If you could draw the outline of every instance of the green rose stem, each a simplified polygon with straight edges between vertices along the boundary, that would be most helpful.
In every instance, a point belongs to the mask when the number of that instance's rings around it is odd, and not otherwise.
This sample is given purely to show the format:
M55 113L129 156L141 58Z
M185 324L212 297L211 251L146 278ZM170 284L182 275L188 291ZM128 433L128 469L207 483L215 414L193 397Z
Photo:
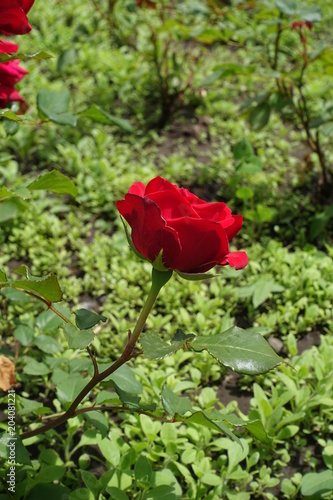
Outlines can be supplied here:
M55 419L50 421L44 425L33 430L28 431L20 435L21 439L26 439L44 432L61 424L76 415L76 409L87 394L98 384L114 372L129 360L130 360L133 354L133 350L145 324L148 316L153 307L161 288L168 282L172 275L173 270L161 271L153 268L152 273L152 283L151 288L133 331L129 336L122 355L108 368L99 374L96 362L94 364L94 376L90 381L81 391L71 404L67 411ZM54 308L51 309L56 312ZM69 321L66 317L67 323ZM45 302L44 298L42 301Z

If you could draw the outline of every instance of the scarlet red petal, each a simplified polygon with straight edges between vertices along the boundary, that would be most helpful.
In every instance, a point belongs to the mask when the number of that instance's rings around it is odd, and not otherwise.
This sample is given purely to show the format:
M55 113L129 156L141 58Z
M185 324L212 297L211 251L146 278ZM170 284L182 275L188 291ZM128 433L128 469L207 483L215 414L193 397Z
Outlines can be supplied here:
M21 3L17 0L1 0L0 5L0 32L7 35L21 34L25 34L31 31L31 27L27 18L26 13L32 5L31 0L21 0Z
M165 179L159 176L157 176L157 177L153 179L148 183L145 191L145 195L147 196L151 194L156 192L169 190L170 191L179 191L179 190L176 185L174 185Z
M18 45L12 42L5 40L1 39L0 42L0 53L5 53L7 54L12 53L16 53L18 49Z
M165 253L165 259L168 266L173 269L189 273L202 272L205 265L205 271L213 267L229 252L228 243L228 238L223 228L217 223L210 221L199 219L194 219L187 217L168 221L168 225L175 229L178 234L181 246L181 251L177 257L169 261L167 250ZM207 263L210 263L207 269Z
M167 221L171 219L174 219L186 216L195 218L199 218L198 214L194 210L191 205L179 192L171 190L164 190L149 194L149 199L152 199L158 206L160 208L162 217Z
M34 3L35 0L19 0L19 3L25 13L27 14L31 8Z
M229 264L232 268L233 267L237 270L245 268L248 263L248 258L246 253L244 252L230 252L226 257L226 258L221 261L220 264L223 265Z
M232 223L232 224L225 228L229 241L231 241L240 230L242 226L243 218L243 216L238 215L234 215L231 217ZM223 227L224 227L223 223L221 223Z
M171 228L166 225L166 221L161 216L160 208L151 200L147 197L143 198L139 196L131 194L127 194L124 200L117 202L117 208L121 215L125 218L132 228L132 240L135 247L141 255L153 262L163 249L163 262L166 262L166 253L169 259L176 257L181 248L177 233Z
M216 202L212 203L207 203L200 205L194 204L192 205L195 209L200 217L204 219L213 220L211 221L218 222L223 221L229 219L231 216L231 211L229 207L225 203L221 202Z
M129 190L129 193L138 195L142 197L144 196L146 187L142 182L136 182L134 183L133 183Z

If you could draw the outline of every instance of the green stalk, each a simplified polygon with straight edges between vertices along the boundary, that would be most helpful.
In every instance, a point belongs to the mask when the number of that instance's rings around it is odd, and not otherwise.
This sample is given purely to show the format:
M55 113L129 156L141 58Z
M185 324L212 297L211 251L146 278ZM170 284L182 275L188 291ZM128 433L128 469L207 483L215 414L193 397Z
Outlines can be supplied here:
M23 433L20 437L24 439L43 433L61 424L71 418L75 416L77 407L93 388L103 380L113 373L124 364L131 359L135 345L138 340L149 314L153 307L161 288L168 282L172 275L173 270L163 271L159 271L153 267L152 274L152 283L151 288L140 314L132 334L130 334L127 343L121 356L108 368L101 373L95 372L93 377L77 396L65 413L50 421L44 425L33 430Z

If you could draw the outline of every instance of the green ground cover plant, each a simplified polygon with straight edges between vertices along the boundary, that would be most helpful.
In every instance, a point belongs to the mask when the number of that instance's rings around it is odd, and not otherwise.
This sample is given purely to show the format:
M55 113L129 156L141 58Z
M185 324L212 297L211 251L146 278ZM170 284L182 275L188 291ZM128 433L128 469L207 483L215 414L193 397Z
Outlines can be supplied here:
M25 114L16 116L17 107L0 109L0 259L1 275L0 355L15 364L16 425L20 433L32 432L16 446L16 492L8 490L8 449L4 433L0 439L0 498L137 499L266 499L333 498L332 425L333 284L331 152L330 139L332 89L330 79L332 41L329 27L333 14L329 1L296 3L291 0L264 2L204 2L64 1L47 5L37 0L28 15L32 33L16 38L22 64L30 73L17 85L29 106ZM93 390L82 402L75 416L42 434L33 431L64 413L94 372L93 358L98 360L100 373L123 354L129 329L133 329L150 288L151 264L136 257L130 248L116 206L134 182L147 183L159 174L208 202L222 201L244 217L242 230L231 243L232 251L246 250L250 263L240 272L223 265L217 278L186 282L175 274L161 291L153 313L148 318L136 355ZM234 338L268 341L283 363L264 374L235 374L211 340L226 332ZM10 392L0 392L0 429L7 433ZM293 93L294 104L278 105L282 90ZM309 143L309 137L325 155L326 179L319 153ZM309 113L303 124L297 106L304 112L304 96ZM81 332L64 327L63 317L71 320ZM292 29L293 22L312 22L312 29L303 24Z

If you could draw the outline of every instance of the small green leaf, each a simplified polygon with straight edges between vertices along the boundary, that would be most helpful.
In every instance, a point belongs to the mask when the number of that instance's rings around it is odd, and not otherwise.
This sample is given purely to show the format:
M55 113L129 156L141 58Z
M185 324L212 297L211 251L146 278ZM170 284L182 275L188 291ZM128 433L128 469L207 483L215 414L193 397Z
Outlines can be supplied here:
M304 475L301 482L301 491L302 495L311 497L317 495L322 495L325 493L333 491L333 470L326 470L319 473L309 473Z
M266 277L261 277L254 285L254 291L252 299L253 305L256 308L268 299L272 292L273 293L280 292L284 291L284 287L278 284L271 278L268 276Z
M62 194L66 193L76 197L78 192L76 187L70 178L58 171L54 170L40 176L34 181L28 185L28 189L33 190L47 190L56 193Z
M194 423L212 429L216 430L221 431L232 439L239 443L240 439L232 432L228 425L221 420L219 421L212 420L205 412L199 411L192 414L191 416L183 418L181 421Z
M22 121L22 117L14 113L12 110L8 109L3 109L1 110L0 111L0 118L4 118L8 120L10 120L14 122L20 122ZM1 53L0 56L2 55Z
M2 223L15 218L18 214L19 212L19 208L17 204L14 200L10 199L2 202L0 202L0 223Z
M35 332L34 329L29 326L25 324L20 324L15 328L14 332L14 336L18 341L21 345L26 346L31 345L33 341Z
M23 444L21 439L18 435L13 436L7 433L3 433L0 438L0 442L1 452L0 456L3 456L2 451L4 451L7 458L11 457L10 456L10 445L15 445L15 462L21 464L27 465L31 465L29 454L27 450ZM1 449L4 447L4 450Z
M145 357L149 359L161 359L175 352L183 346L184 341L173 342L171 345L163 341L158 334L154 333L143 333L140 339L144 352Z
M295 14L297 6L296 2L293 0L275 0L275 4L278 9L281 13L289 16Z
M119 118L106 112L96 105L91 105L88 109L76 114L81 117L85 117L89 118L95 122L107 125L114 125L118 127L122 130L129 133L133 133L133 128L127 120Z
M84 413L84 418L95 427L99 430L103 438L106 437L109 428L109 424L107 419L104 415L104 414L98 411L92 411L90 412Z
M63 330L64 328L65 335L69 345L69 348L76 349L83 349L90 345L94 338L94 334L92 330L80 330L70 323L66 323L62 325Z
M136 481L144 481L148 483L150 483L151 478L153 473L151 465L149 461L145 456L142 455L141 454L135 464L134 472Z
M241 140L235 145L233 153L234 160L238 161L239 160L243 160L253 156L254 154L252 146L250 142L246 140Z
M63 51L60 55L57 62L57 70L61 73L63 73L68 67L73 66L76 62L78 58L78 54L76 50L77 49L71 48L70 49Z
M15 280L11 282L11 287L17 289L25 290L33 292L50 302L59 302L62 298L62 293L56 276L53 272L44 277L35 277L30 274L29 269L25 266L21 266L14 271L15 272L24 276L24 275L29 279L23 280Z
M75 320L76 324L79 329L89 329L96 325L100 320L104 322L108 319L106 317L89 310L83 308L78 310L75 313Z
M251 374L252 375L264 373L279 365L283 360L274 351L263 337L259 334L248 332L237 327L233 327L226 331L213 336L205 337L196 337L191 344L191 348L196 351L201 351L205 349L222 364L239 373Z
M254 194L252 189L248 187L244 186L236 190L236 197L241 200L248 200L252 198L253 198Z
M163 407L167 413L173 416L176 414L183 416L185 413L189 412L193 413L193 409L190 401L188 397L180 397L172 391L164 384L161 394Z
M37 409L39 409L43 407L42 403L27 399L21 396L19 396L19 400L21 408L19 409L18 414L22 416L27 415L33 413L35 413Z
M75 398L81 391L86 385L88 381L84 379L81 374L76 373L68 374L68 377L63 380L57 384L57 396L62 403L72 402Z
M267 103L262 103L252 109L250 113L249 120L250 124L253 129L253 130L258 131L265 127L266 126L268 122L270 117L271 109L270 105Z
M70 125L75 127L77 123L77 118L73 113L69 111L70 93L68 90L58 91L53 91L45 89L41 89L37 95L37 105L38 109L41 113L52 121L59 124L64 125Z
M24 367L23 370L24 373L30 375L36 376L40 376L47 375L50 371L50 370L44 363L36 361L37 360L31 359L33 360L28 361Z
M38 500L43 499L52 500L67 499L70 493L69 488L55 484L39 483L31 489L26 497L26 500ZM37 474L36 480L38 480L38 476Z
M35 340L34 343L39 349L45 353L53 355L54 354L58 352L63 350L62 346L55 339L49 335L40 334Z
M4 271L0 270L0 286L6 284L7 284L7 277Z
M115 372L104 380L112 380L121 390L130 394L138 394L142 393L143 388L141 383L137 381L137 380L133 371L129 366L123 365ZM107 364L102 368L107 368L111 364Z

